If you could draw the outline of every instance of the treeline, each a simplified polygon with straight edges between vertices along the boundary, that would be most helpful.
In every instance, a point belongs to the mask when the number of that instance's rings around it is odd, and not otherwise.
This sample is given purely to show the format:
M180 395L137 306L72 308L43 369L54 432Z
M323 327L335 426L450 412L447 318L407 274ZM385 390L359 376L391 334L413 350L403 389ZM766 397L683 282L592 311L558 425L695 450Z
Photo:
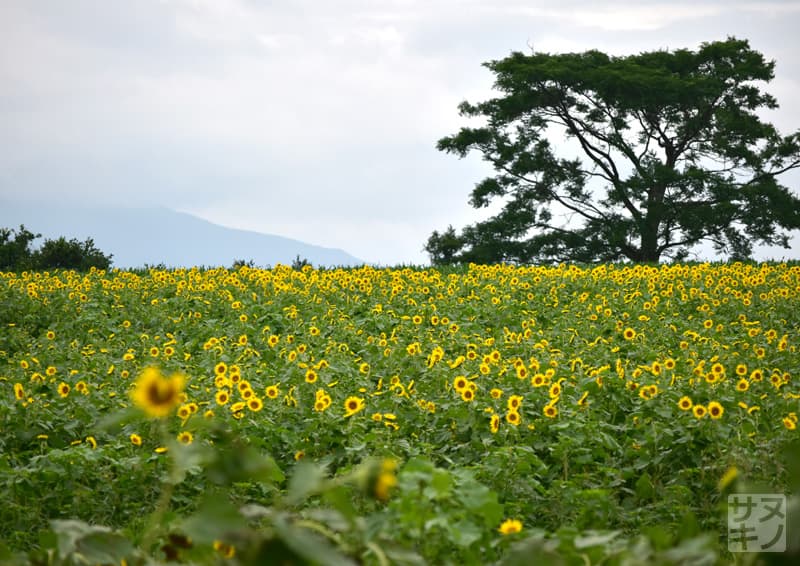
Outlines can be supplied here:
M104 253L95 246L93 240L89 238L82 242L74 238L69 240L64 237L60 237L56 239L46 239L38 249L34 249L32 245L35 239L41 238L41 234L34 234L22 225L17 230L5 228L0 228L0 271L14 271L48 269L71 269L86 271L93 267L100 269L106 269L110 267L113 255Z

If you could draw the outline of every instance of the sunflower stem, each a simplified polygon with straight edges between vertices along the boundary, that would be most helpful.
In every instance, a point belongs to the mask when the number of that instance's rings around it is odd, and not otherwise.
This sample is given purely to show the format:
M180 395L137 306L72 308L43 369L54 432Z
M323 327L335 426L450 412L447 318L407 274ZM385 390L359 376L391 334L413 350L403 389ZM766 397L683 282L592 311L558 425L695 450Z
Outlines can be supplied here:
M162 489L155 507L149 518L147 525L142 538L141 548L148 552L155 540L157 531L165 514L169 508L175 485L174 474L176 467L174 456L170 454L169 461L170 468L166 485L162 485ZM159 420L158 427L160 437L165 441L167 440L167 431L163 420Z

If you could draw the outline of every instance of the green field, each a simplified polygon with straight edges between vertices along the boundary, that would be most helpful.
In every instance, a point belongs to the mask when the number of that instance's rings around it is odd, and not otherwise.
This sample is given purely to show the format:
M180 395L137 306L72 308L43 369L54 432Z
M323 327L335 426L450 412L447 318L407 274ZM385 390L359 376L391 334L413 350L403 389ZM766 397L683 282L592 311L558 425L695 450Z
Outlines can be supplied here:
M789 509L797 508L800 377L800 265L730 264L621 265L536 267L471 266L460 269L242 269L0 273L0 541L0 563L143 564L174 561L240 564L564 563L568 564L755 563L756 555L728 552L727 495L736 492L789 494ZM798 553L797 531L789 520L788 545Z

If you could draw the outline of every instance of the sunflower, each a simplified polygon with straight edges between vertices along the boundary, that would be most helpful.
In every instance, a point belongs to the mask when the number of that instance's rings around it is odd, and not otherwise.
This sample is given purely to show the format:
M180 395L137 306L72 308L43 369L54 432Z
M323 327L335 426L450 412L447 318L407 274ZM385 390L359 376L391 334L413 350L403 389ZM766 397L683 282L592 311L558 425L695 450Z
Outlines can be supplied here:
M137 447L142 445L142 440L141 436L135 433L132 433L129 438L132 445L137 446Z
M516 411L508 411L506 414L505 419L508 423L514 426L518 426L521 422L521 418L520 414Z
M277 386L276 385L266 386L265 392L266 396L270 399L276 399L279 395L279 390Z
M191 408L186 404L179 406L177 412L177 416L182 419L185 420L191 416L192 412Z
M501 398L503 394L503 390L496 388L494 388L490 390L490 395L493 399L497 399Z
M344 417L346 418L351 416L361 411L365 406L364 400L362 398L351 396L346 399L344 403L345 411Z
M219 363L215 365L214 370L215 375L219 376L220 375L225 375L227 371L227 365L223 362L219 362Z
M144 410L149 416L158 418L167 416L180 402L186 378L181 374L174 374L167 379L157 368L150 367L145 369L139 376L131 393L131 397L135 404Z
M536 373L531 379L531 383L533 387L538 387L536 388L546 385L546 380L544 375L540 373Z
M473 389L471 388L465 388L465 389L461 391L461 396L462 400L466 402L470 402L474 400L475 394Z
M625 340L630 340L628 341L635 339L637 334L635 330L629 327L623 331L623 336Z
M228 403L230 399L230 396L227 390L221 390L216 393L215 398L217 405L224 405Z
M263 406L263 402L257 397L254 396L248 400L247 405L248 409L253 412L258 412L262 410Z
M58 387L58 391L59 395L63 398L65 398L69 395L70 389L70 385L64 382L61 382Z
M453 382L453 387L456 392L460 393L467 388L468 384L468 379L464 376L457 376Z
M749 388L749 381L745 378L741 378L736 384L736 390L740 392L744 392L748 390Z
M713 401L708 404L707 409L709 416L713 419L720 419L724 412L724 408L718 401Z
M23 386L21 383L15 383L14 386L14 390L15 398L18 400L22 400L25 398L25 394Z
M789 417L784 417L782 420L784 427L788 430L795 430L797 427L795 420Z
M497 414L493 414L490 418L490 422L489 425L491 433L494 434L498 432L500 423L500 418Z
M391 491L397 484L396 469L397 471L397 463L394 459L388 458L381 463L379 471L372 487L372 493L379 501L387 501Z
M507 407L509 411L518 411L520 407L523 400L523 397L519 395L513 395L508 398L507 403Z
M552 404L548 404L543 408L543 413L546 417L551 418L555 418L558 414L558 410L556 406Z
M229 544L227 544L219 540L215 540L213 543L213 547L219 554L225 558L231 558L235 556L235 547Z
M693 409L693 413L696 419L701 419L706 415L707 411L706 407L702 405L698 404L699 405L694 405Z
M681 410L686 411L691 410L693 406L693 404L691 400L688 396L684 396L678 401L678 405Z
M305 375L305 381L308 383L315 383L317 380L318 376L316 372L312 369L308 369Z
M518 533L522 530L522 524L520 520L514 519L507 519L502 523L498 529L498 532L503 535L507 535L511 534Z
M192 444L193 440L193 434L187 431L183 431L177 435L177 440L182 444L187 445Z

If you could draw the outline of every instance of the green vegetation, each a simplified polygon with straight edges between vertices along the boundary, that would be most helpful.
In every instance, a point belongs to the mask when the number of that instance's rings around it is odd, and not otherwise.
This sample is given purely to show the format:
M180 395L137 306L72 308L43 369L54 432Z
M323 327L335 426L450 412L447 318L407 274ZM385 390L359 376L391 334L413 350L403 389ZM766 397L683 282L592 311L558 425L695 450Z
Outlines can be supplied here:
M7 564L339 564L725 564L755 564L764 557L728 553L725 507L728 493L789 493L791 513L800 510L798 452L800 265L734 264L523 267L470 265L452 269L254 269L106 270L0 273L0 546L0 562ZM790 526L789 552L800 550Z
M87 272L90 268L107 269L111 266L112 254L106 255L96 247L93 240L89 238L83 242L73 239L68 240L62 236L56 239L45 239L41 247L35 250L31 246L32 242L42 235L30 232L22 224L18 230L0 228L0 271L20 271L30 269L74 269Z

